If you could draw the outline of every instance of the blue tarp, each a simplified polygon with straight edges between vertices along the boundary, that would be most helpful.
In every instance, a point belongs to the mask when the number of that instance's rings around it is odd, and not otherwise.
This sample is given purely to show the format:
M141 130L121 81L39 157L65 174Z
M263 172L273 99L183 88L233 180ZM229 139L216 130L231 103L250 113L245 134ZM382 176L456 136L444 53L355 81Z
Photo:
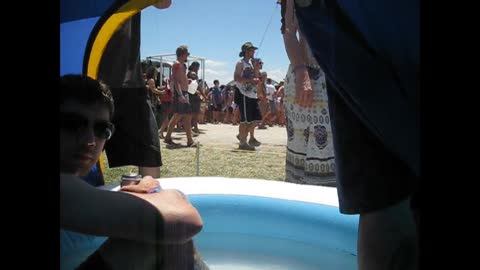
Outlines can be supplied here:
M98 17L102 15L115 0L60 0L60 23L70 22L71 21L94 17Z
M78 74L82 73L83 63L86 45L91 32L99 17L91 18L68 22L66 23L60 24L60 76L66 74Z

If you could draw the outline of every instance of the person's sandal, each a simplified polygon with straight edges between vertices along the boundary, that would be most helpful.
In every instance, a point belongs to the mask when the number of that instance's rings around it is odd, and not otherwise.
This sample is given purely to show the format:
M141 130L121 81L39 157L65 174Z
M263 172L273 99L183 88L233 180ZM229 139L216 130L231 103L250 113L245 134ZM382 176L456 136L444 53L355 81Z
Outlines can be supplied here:
M178 145L178 143L173 142L173 141L170 137L170 139L165 138L164 141L166 144L173 145Z
M187 143L187 147L196 147L200 145L198 142L190 142L192 143Z

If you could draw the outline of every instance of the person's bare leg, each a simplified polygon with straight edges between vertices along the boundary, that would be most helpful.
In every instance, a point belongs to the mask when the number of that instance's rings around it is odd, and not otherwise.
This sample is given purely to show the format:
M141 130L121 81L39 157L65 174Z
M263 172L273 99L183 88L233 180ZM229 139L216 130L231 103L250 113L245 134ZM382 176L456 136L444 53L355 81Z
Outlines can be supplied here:
M238 138L240 142L239 145L239 149L244 150L254 151L255 149L255 147L247 143L246 139L249 131L249 126L251 123L250 124L244 123L240 123L239 130L239 135L237 135L237 139Z
M248 142L248 144L252 146L257 147L261 145L261 142L260 142L256 139L254 134L257 123L258 122L253 122L248 125L248 131L250 134L250 138Z
M240 143L246 142L247 137L248 133L248 127L247 123L244 122L239 124L239 137Z
M193 131L197 133L200 133L198 126L199 113L192 113L191 121L192 125L191 124L192 130Z
M201 122L199 123L206 124L207 120L206 111L206 109L202 109L199 117L200 117L199 121Z
M278 124L283 126L284 124L284 118L282 116L283 114L283 110L277 110L277 112L276 116L277 122Z
M224 112L221 111L218 113L219 117L219 123L223 123L224 121Z
M234 110L233 120L234 124L239 124L240 115L239 115L240 113L238 107Z
M150 176L154 178L160 178L160 167L138 167L139 174L143 176Z
M233 108L231 112L230 111L229 123L234 123L234 113Z
M204 112L201 110L197 117L197 127L199 123L200 124L203 124L204 119L203 114L204 116Z
M213 112L213 123L217 123L218 119L218 113L215 109Z
M192 134L191 123L192 115L190 114L185 114L183 117L183 126L186 133L187 139L187 145L191 144L193 143Z
M270 117L270 120L269 120L272 126L273 125L274 125L278 123L276 114L272 114Z
M270 112L267 112L262 115L264 115L262 119L262 124L264 125L268 125L270 122L270 116L271 116Z
M165 137L165 141L167 141L171 140L171 135L180 115L176 113L172 116L172 117L168 125L167 133Z
M223 123L227 124L230 123L230 114L228 108L228 106L225 113L225 115Z
M248 128L250 136L250 140L255 139L254 133L255 131L256 125L257 123L255 122L253 122L249 124Z
M163 133L168 127L170 120L170 118L169 120L167 116L166 118L163 122L159 130L160 135L162 135L159 137L164 137L163 134Z
M373 212L360 215L358 234L358 270L404 270L417 269L418 257L418 240L414 218L409 206L409 201L406 200L391 207Z

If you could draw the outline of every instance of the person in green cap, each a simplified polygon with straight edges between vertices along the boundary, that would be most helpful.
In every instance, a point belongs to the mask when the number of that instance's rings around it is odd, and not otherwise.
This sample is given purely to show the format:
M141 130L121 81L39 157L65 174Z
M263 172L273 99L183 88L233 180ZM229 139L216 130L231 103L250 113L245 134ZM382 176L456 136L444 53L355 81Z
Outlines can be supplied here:
M240 54L238 55L243 58L238 61L235 68L234 77L235 85L236 89L235 94L235 103L239 106L240 112L240 121L238 138L240 142L239 145L239 149L246 150L255 150L255 146L259 146L261 144L254 138L250 138L247 144L247 136L249 131L255 128L257 121L261 121L261 116L258 105L258 97L257 93L259 85L261 82L258 76L259 71L255 69L251 61L257 48L251 42L247 42L242 45Z

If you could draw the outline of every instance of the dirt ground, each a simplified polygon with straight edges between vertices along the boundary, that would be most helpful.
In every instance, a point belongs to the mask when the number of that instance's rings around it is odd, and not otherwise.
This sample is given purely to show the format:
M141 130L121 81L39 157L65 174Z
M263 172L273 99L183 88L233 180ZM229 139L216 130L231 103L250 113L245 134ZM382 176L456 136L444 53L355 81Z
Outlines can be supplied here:
M200 124L199 127L201 134L193 138L195 142L196 140L202 144L200 145L223 148L238 148L238 141L236 137L238 133L238 125L226 124L214 124L209 123L205 124ZM258 141L262 142L261 146L257 147L257 151L265 150L279 152L286 151L287 138L286 127L273 126L275 127L267 127L267 129L260 129L256 128L254 134ZM172 132L172 139L177 143L181 143L182 145L186 145L186 137L185 132ZM161 139L161 141L162 147L166 144Z

